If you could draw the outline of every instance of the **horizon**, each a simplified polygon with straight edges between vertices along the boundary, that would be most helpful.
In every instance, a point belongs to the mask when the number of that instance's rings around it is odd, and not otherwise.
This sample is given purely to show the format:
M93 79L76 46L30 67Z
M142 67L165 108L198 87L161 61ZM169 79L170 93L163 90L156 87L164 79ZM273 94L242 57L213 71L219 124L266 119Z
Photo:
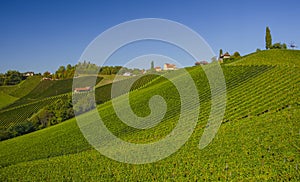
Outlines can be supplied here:
M297 13L299 2L294 0L284 1L260 1L242 2L233 0L224 2L220 1L200 2L194 1L190 2L170 1L132 1L128 2L118 1L103 2L91 1L87 2L81 1L11 1L1 2L0 10L1 15L0 21L3 27L0 31L0 57L1 63L0 72L4 73L8 70L17 70L21 72L32 71L38 73L42 73L46 71L53 72L60 66L73 65L77 64L85 48L100 34L111 27L130 20L145 18L161 18L178 22L196 31L209 45L217 56L220 49L231 54L237 51L243 56L253 52L258 48L265 50L265 28L269 25L274 43L279 42L288 44L292 41L300 45L298 33L300 26L296 23L299 17ZM130 54L127 58L113 60L111 66L118 65L122 66L130 57ZM148 46L142 47L154 54L156 52ZM191 66L191 62L185 61L183 66ZM137 52L132 49L135 54L144 52Z

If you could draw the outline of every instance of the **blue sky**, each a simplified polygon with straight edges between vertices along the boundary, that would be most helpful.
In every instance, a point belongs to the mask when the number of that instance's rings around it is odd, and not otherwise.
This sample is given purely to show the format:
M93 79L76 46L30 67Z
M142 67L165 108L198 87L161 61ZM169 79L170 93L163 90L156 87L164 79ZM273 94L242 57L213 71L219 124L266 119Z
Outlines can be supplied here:
M217 54L220 48L231 53L237 50L243 55L253 52L257 48L264 49L264 41L265 27L270 26L273 42L287 42L293 41L300 46L300 16L299 12L300 4L297 0L276 1L270 0L261 1L257 0L247 1L234 0L228 1L176 1L167 0L163 1L148 0L108 1L87 1L65 0L60 1L48 0L25 1L7 0L1 0L0 5L0 72L5 72L9 69L15 69L23 72L31 70L37 72L54 71L61 65L76 64L82 53L89 43L102 32L111 27L129 20L144 18L161 18L173 20L183 24L194 30L203 37Z

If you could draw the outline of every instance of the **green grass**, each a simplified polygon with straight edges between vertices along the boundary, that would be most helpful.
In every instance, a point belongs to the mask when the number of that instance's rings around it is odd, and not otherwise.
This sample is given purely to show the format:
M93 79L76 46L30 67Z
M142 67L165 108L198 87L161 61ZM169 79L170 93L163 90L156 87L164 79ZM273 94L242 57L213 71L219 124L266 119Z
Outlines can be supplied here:
M227 105L224 120L217 135L211 144L203 150L198 149L199 140L205 128L211 105L209 87L205 74L200 67L187 68L194 80L199 91L199 98L201 102L201 110L198 123L190 140L177 152L166 159L155 163L140 165L133 165L116 162L101 155L93 149L85 140L76 124L74 119L43 130L5 141L0 142L0 180L5 181L9 180L34 181L67 181L132 180L149 181L153 180L162 181L167 180L184 181L225 180L232 181L259 181L264 180L277 181L300 180L299 168L300 162L299 148L300 138L300 108L300 71L298 67L259 66L229 66L223 66L223 71L226 79L227 89ZM120 121L114 111L110 101L98 106L98 110L106 125L115 135L127 141L139 143L146 143L158 140L170 132L178 120L180 108L179 96L175 87L168 81L161 77L152 79L146 84L142 83L142 89L138 89L130 93L131 108L138 116L145 116L150 113L147 101L154 95L162 95L166 101L168 106L167 112L162 122L157 126L147 130L140 130L129 127ZM93 119L90 112L79 116L86 118L87 122Z
M96 86L96 87L100 87L108 84L111 84L114 80L116 76L117 75L114 74L110 75L98 75L103 78ZM126 76L118 75L117 78L118 76L118 80L127 79L131 77Z
M300 65L300 51L298 50L278 50L275 49L271 50L265 50L250 54L235 62L231 63L233 65L280 65L291 66L295 66L299 67Z
M16 100L18 99L14 97L5 93L1 92L0 93L0 101L1 99L0 105L0 109L12 103Z
M170 180L183 181L211 181L232 181L261 181L265 180L276 181L299 181L300 177L298 167L300 158L299 154L299 124L295 125L295 121L300 119L299 108L297 109L290 109L274 114L268 114L250 119L244 119L238 122L229 123L222 125L213 143L203 150L197 148L198 140L202 131L198 129L186 145L173 155L166 159L155 163L139 165L133 165L116 162L101 155L96 151L92 149L77 153L52 157L45 157L42 159L20 163L0 169L1 176L1 180L42 181L104 181L102 180L113 181L123 180L132 181L151 181L155 180L160 181ZM77 148L74 141L70 141L71 144L60 145L48 144L55 150L60 146L61 150L65 147L73 146L73 150ZM45 147L41 146L36 150L41 151L34 155L45 155L41 152L49 152ZM56 127L56 132L60 137L65 136ZM32 147L37 148L32 144L26 141L28 148ZM73 138L77 141L85 143L79 138ZM71 130L71 132L80 135L77 131ZM41 140L46 139L41 134ZM65 126L72 123L64 123ZM29 153L25 149L24 154ZM33 135L30 138L39 136Z
M33 77L28 77L28 78L17 85L11 86L1 86L0 88L0 92L2 92L17 98L20 98L26 95L32 91L40 82L42 77L40 76L31 76Z

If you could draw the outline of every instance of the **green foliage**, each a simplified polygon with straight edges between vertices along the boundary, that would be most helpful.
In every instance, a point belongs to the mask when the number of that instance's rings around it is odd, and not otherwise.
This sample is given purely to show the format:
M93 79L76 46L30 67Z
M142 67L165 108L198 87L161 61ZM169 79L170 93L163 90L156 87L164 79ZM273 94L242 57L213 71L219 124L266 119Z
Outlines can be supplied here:
M266 32L265 39L266 45L266 49L270 49L272 46L272 40L271 33L269 27L266 27Z
M272 45L270 49L287 49L287 46L284 42L283 44L279 43L276 43Z
M67 97L61 98L58 99L51 104L47 106L42 109L37 113L32 116L29 120L40 128L44 128L53 125L60 123L70 118L74 117L74 113L73 108L71 95L67 95Z
M233 52L235 53L231 56L236 59L241 58L241 57L240 53L236 51L237 52Z
M100 67L95 64L88 62L84 61L83 63L79 62L75 67L76 71L76 74L81 75L85 75L98 73L100 71Z
M11 127L9 128L8 129L9 134L10 132L11 137L14 137L22 135L28 133L35 131L36 129L32 122L23 122L19 124Z
M23 80L27 78L23 76L23 74L18 71L14 70L10 70L8 71L4 74L0 74L0 86L9 85L16 85L18 84Z

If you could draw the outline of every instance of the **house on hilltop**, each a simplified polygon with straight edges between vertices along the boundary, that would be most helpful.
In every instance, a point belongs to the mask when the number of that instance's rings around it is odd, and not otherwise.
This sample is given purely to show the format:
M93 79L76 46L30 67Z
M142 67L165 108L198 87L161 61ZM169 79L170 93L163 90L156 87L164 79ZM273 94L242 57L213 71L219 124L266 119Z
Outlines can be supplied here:
M175 64L173 64L165 63L164 66L164 70L176 70L177 68Z
M154 71L160 72L158 71L162 71L162 70L160 66L158 66L154 68L156 70Z
M29 77L30 76L34 76L34 72L26 72L22 74L24 75L23 76Z
M220 55L220 59L227 59L231 58L231 55L227 52L224 54Z
M220 63L223 63L224 59L230 59L231 57L231 56L227 51L225 54L221 54L219 60Z

